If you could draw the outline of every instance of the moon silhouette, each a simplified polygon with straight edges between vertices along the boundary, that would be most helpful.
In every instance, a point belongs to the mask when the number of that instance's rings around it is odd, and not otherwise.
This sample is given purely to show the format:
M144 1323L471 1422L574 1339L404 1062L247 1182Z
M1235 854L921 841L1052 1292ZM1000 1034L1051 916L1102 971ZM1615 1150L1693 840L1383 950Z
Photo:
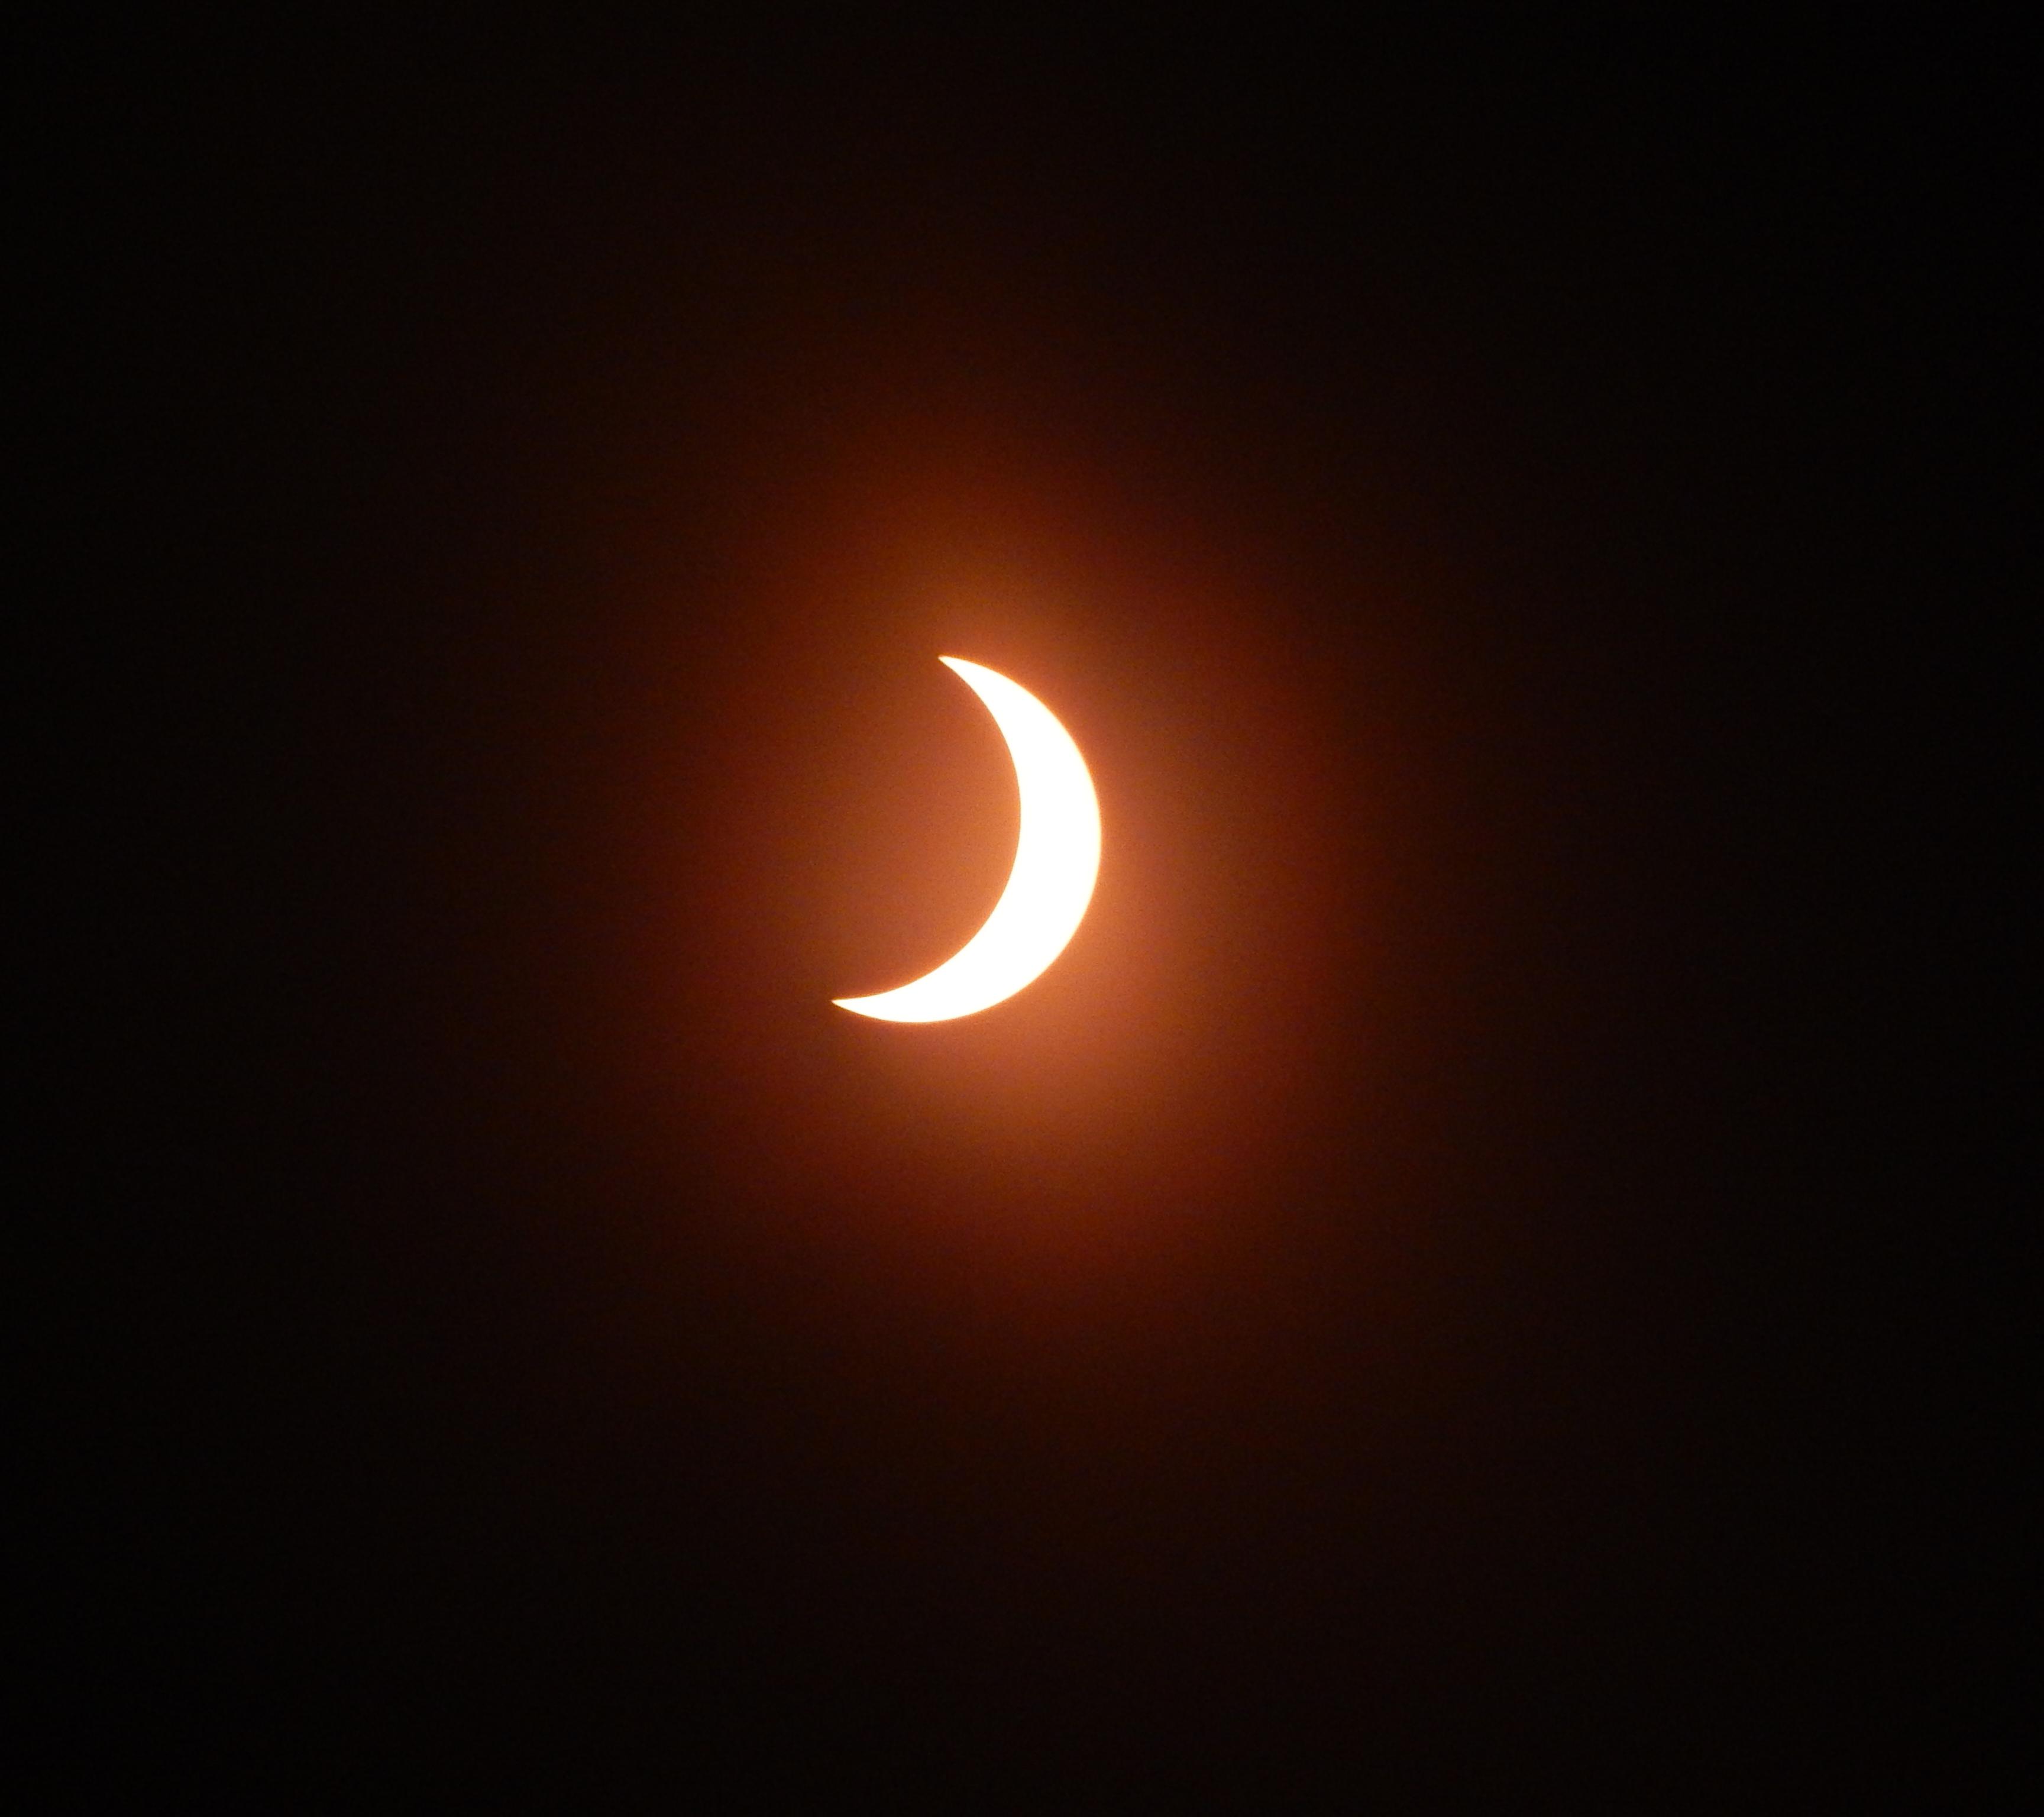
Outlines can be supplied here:
M1013 996L1038 978L1063 951L1084 916L1095 885L1102 842L1098 804L1089 771L1074 739L1050 710L1020 685L983 666L947 655L939 659L975 691L1005 737L1020 792L1020 826L1014 862L1002 895L982 927L955 955L921 977L889 992L832 1001L840 1007L875 1019L906 1023L933 1022L972 1015Z

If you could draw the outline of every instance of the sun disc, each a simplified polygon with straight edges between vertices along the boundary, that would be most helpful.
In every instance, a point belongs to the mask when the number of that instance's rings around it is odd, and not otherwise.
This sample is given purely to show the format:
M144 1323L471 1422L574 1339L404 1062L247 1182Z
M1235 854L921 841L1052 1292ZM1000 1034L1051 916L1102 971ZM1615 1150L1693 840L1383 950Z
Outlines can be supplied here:
M1040 975L1067 946L1087 910L1097 877L1101 839L1098 803L1089 771L1074 741L1054 714L1028 691L995 671L963 659L939 658L974 690L994 720L1011 755L1020 799L1020 826L1014 862L1001 897L982 926L952 958L911 982L886 993L833 1001L838 1006L872 1018L906 1023L935 1022L975 1013L1013 996Z

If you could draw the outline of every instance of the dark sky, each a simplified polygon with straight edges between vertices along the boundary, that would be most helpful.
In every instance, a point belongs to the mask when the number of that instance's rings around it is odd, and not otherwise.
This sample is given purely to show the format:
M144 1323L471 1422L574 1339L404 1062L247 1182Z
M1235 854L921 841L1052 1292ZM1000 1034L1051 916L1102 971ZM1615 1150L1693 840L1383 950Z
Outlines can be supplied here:
M63 1354L90 1381L87 1554L59 1656L124 1775L282 1801L524 1794L544 1808L1046 1810L1856 1807L1869 1787L1961 1772L1927 1743L1956 1590L1924 1552L1949 1477L1914 1435L1957 1181L1940 1159L1968 1036L1943 958L1968 916L1911 867L1969 751L1952 705L1996 475L1963 426L1998 386L1994 244L1953 201L2000 183L2005 113L1970 51L1571 32L1427 45L1193 26L1147 34L611 36L528 26L176 28L53 51L39 79L57 247L46 361L63 424L31 490L65 557L49 690L83 713L52 759L84 791L84 963L58 1073L83 1131L57 1197L89 1252L52 1294ZM855 1024L828 998L901 981L970 932L1003 878L1014 814L997 740L937 654L986 660L1042 693L1088 752L1108 827L1099 897L1066 958L1011 1005L942 1028Z

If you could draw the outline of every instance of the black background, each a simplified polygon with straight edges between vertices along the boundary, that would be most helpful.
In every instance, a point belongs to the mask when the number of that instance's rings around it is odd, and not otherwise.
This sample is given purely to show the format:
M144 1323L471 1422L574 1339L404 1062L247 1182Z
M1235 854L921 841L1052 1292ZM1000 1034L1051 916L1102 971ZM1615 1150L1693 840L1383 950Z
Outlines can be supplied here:
M1964 1183L1942 1147L1969 1037L1945 966L1969 915L1921 841L1979 740L1952 702L1996 478L1965 428L2003 376L1992 235L1973 230L2008 153L1992 87L1954 44L1561 32L1431 46L1287 33L636 35L306 23L259 33L196 25L66 45L38 67L58 317L37 343L63 422L29 489L63 558L43 692L83 711L51 759L89 804L65 836L90 884L52 1070L84 1134L55 1197L89 1244L49 1302L97 1417L56 1427L90 1496L54 1673L98 1734L63 1770L298 1800L521 1793L544 1807L1134 1809L1857 1804L1900 1777L1962 1783L1972 1756L1935 1747L1961 1593L1929 1547L1954 1478L1919 1430ZM969 932L999 885L1012 824L998 746L937 653L1003 666L1066 717L1100 778L1109 842L1097 905L1066 958L1021 999L945 1029L854 1025L826 1000L912 976Z

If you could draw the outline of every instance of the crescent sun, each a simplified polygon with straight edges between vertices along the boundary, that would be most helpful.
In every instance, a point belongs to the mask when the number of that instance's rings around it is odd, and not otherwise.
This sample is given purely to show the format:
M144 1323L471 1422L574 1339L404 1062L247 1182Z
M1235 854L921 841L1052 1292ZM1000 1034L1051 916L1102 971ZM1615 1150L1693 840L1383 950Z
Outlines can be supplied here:
M981 665L947 655L939 659L975 691L1001 732L1013 765L1020 795L1020 831L1013 865L1002 895L982 927L955 955L920 978L883 993L833 1001L838 1006L868 1017L905 1023L935 1022L974 1014L1015 995L1039 977L1064 950L1085 913L1097 881L1101 840L1099 806L1090 776L1075 743L1051 710L1017 683Z

